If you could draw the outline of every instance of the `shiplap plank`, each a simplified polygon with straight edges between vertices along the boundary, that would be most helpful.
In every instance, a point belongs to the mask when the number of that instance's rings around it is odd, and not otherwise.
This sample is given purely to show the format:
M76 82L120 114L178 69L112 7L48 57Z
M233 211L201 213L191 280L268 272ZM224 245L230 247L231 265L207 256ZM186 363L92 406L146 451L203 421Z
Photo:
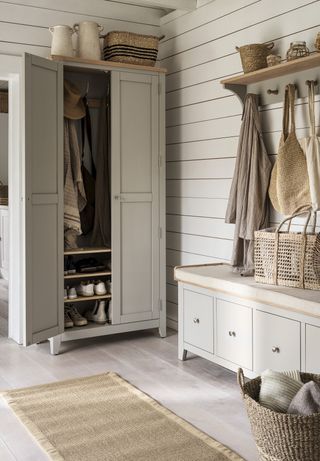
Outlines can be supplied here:
M176 322L178 321L178 308L177 304L171 303L172 302L167 302L167 318Z
M289 10L295 11L297 9L306 8L307 15L306 0L283 0L280 2L272 2L269 0L262 0L261 2L251 5L250 8L243 8L212 22L205 24L201 27L201 34L196 30L192 29L182 35L176 35L173 39L165 41L161 48L160 59L165 60L166 57L175 54L181 54L185 51L199 47L210 42L216 41L225 45L228 43L228 37L237 37L238 33L248 35L248 28L250 33L255 34L257 29L251 32L252 28L257 28L259 25L261 31L261 23L267 19L273 24L274 18L285 13L288 15ZM262 32L261 39L258 34L255 39L258 43L270 40L270 36L263 35L268 31ZM288 35L283 26L281 30L282 35ZM230 4L235 6L237 2L231 0ZM273 30L277 33L279 29L274 27ZM245 41L239 41L238 43L245 43ZM308 1L312 4L312 0ZM293 22L293 26L297 25Z
M34 54L41 57L48 57L49 52L49 48L47 47L35 46L17 43L8 43L4 41L0 41L0 54L5 54L19 56L24 52Z
M210 100L205 102L201 102L184 107L170 110L166 112L167 127L197 122L202 120L206 120L225 117L232 115L241 115L243 108L239 99L235 97L226 97L226 98Z
M234 157L236 156L238 140L238 133L237 136L224 138L220 138L190 142L180 142L173 144L167 146L166 152L168 161L187 160L193 160L213 158Z
M189 180L191 179L183 180L172 180L168 179L166 185L167 183L167 197L178 197L185 198L183 197L196 198L228 198L231 184L231 179L201 179Z
M188 234L196 236L210 237L214 237L218 238L222 236L226 239L231 240L233 239L234 231L234 225L230 224L226 224L223 219L216 219L199 217L189 216L185 216L167 215L167 230L170 232L174 232L182 234Z
M176 234L178 233L167 232L167 249L183 251L188 253L199 254L199 255L213 257L222 259L223 258L230 259L232 254L233 241L229 240L225 240L225 239L191 235L185 234Z
M169 162L167 169L167 179L202 179L225 178L232 178L235 164L235 158L225 158L221 159L200 160L177 162Z
M172 250L167 250L167 265L173 267L177 266L188 265L214 263L218 263L223 262L228 263L228 259L222 259L194 254L180 251Z
M166 277L167 283L171 284L172 285L177 285L177 283L174 279L174 271L172 267L167 266L166 269Z
M208 217L215 218L224 218L227 206L227 199L218 199L196 198L185 198L181 201L179 198L175 198L167 197L167 213L170 214L190 216Z
M172 302L170 303L178 304L178 293L177 286L172 285L168 283L167 283L166 287L167 297L167 301Z
M177 89L172 91L168 91L166 95L166 102L167 114L172 109L178 108L194 104L202 103L225 97L226 98L237 98L230 91L225 89L220 83L219 79L215 80L211 79L209 81L185 88Z
M58 11L102 18L108 18L113 19L131 21L144 24L149 24L159 26L159 21L164 12L159 9L141 7L125 4L117 4L111 1L91 0L89 2L86 0L56 0L53 2L49 0L6 0L0 2L0 9L1 7L1 3L7 3L20 6L29 6L54 11Z

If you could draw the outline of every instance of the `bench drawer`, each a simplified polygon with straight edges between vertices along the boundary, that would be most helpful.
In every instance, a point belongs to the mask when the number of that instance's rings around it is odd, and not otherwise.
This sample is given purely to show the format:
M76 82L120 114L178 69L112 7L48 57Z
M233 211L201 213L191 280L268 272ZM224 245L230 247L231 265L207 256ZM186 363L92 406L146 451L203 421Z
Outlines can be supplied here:
M280 371L287 370L300 370L301 366L300 347L300 322L286 318L260 311L256 311L254 321L254 368L255 372L260 373L268 368Z
M213 353L213 348L214 340L213 336L214 310L214 304L213 297L185 289L183 293L184 319L183 318L184 338L184 342L208 352Z
M216 333L217 337L217 355L222 358L250 370L252 369L252 309L245 306L240 305L220 299L217 299L217 329Z

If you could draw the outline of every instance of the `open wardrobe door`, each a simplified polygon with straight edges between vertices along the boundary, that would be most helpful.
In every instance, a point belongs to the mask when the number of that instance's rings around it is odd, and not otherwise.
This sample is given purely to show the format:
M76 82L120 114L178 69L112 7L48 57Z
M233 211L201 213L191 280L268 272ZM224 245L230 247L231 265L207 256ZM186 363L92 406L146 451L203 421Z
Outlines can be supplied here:
M63 68L61 64L25 53L24 62L24 88L25 110L24 118L25 128L25 206L24 210L25 222L25 275L24 279L25 307L25 345L29 345L45 340L62 332L63 328L63 144Z

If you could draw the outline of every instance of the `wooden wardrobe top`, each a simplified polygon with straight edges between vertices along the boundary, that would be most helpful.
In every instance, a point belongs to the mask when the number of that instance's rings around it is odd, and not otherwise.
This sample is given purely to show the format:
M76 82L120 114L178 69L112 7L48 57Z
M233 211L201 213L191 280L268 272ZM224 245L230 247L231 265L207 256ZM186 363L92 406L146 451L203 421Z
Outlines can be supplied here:
M115 69L119 69L119 68L131 70L138 70L157 73L166 73L167 69L163 68L148 66L130 64L124 63L120 63L111 61L95 60L85 59L77 57L69 57L57 55L51 55L48 59L55 61L60 61L60 62L76 64L87 66L86 65L94 66L102 68Z

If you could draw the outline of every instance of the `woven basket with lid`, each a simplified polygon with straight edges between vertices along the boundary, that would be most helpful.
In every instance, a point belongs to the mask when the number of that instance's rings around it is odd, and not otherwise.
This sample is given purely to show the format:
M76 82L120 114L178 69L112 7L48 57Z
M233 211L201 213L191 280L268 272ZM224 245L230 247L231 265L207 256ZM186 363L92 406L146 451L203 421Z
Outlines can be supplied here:
M243 370L239 368L238 375L238 380L249 419L252 431L259 453L261 461L320 461L320 412L309 416L303 416L284 413L279 413L271 410L260 405L259 401L259 397L261 382L261 378L259 377L245 383ZM306 383L312 380L320 385L320 375L305 373L301 373L301 380Z

